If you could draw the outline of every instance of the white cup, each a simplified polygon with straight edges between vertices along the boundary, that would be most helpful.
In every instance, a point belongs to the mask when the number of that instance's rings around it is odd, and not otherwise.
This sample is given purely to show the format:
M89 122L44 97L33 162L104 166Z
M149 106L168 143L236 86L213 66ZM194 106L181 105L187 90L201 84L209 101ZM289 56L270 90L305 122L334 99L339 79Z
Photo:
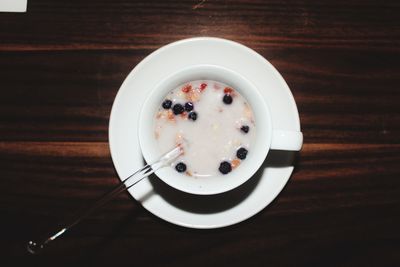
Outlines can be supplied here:
M240 74L221 66L213 65L193 65L176 72L159 82L151 92L143 104L140 115L139 122L139 141L143 156L148 163L152 163L160 157L162 153L159 149L154 133L154 117L166 95L172 90L178 86L196 80L213 80L224 83L235 89L247 100L253 111L256 128L256 139L252 145L251 150L245 161L241 164L233 171L226 175L222 175L207 177L199 179L179 173L171 167L167 167L160 169L155 173L159 178L172 187L188 193L202 195L208 195L222 193L230 190L239 186L249 179L260 168L266 157L270 149L297 151L301 149L303 138L302 133L298 131L289 131L282 129L275 129L272 124L269 109L263 98L257 89L253 84Z

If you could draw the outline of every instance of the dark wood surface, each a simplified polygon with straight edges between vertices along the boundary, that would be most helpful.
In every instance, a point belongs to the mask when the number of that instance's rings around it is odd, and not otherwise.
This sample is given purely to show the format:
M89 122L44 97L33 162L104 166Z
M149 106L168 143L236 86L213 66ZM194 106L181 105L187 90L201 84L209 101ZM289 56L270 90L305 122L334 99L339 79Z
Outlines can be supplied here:
M0 187L2 191L0 199L0 266L335 266L400 266L400 21L400 3L396 1L135 1L126 0L106 1L68 1L28 0L28 13L0 13ZM26 255L25 244L28 239L41 233L118 183L108 147L108 121L113 100L123 80L132 68L151 52L167 43L184 38L205 35L232 39L253 48L276 66L288 83L298 104L305 144L298 158L295 171L286 187L275 201L258 215L233 227L207 231L192 230L174 226L155 217L141 207L125 192L38 256Z

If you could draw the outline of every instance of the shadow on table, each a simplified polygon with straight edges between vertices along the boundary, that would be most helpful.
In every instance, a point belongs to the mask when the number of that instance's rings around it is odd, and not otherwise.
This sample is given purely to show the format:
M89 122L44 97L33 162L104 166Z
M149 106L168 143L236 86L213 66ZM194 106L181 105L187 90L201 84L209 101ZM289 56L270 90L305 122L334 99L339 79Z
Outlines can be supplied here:
M230 209L245 199L251 194L258 184L263 175L265 167L282 167L293 166L297 153L298 152L286 151L271 150L268 155L261 168L247 181L239 187L227 192L221 194L213 195L199 196L182 192L169 186L154 175L150 176L149 179L153 187L154 192L146 197L139 200L139 202L144 202L151 195L155 193L162 197L166 201L177 208L193 213L206 214L218 213L219 212Z
M198 196L182 192L172 188L156 177L154 176L149 179L154 189L145 198L151 197L152 194L157 194L172 205L178 208L189 212L201 214L210 214L219 212L229 209L233 207L248 197L257 186L262 177L265 167L283 167L292 166L297 156L297 152L280 151L270 151L267 158L258 172L251 178L241 186L228 192L222 194L206 196ZM105 254L115 241L119 239L137 218L137 212L143 211L139 208L136 213L131 213L125 217L105 233L100 241L96 241L90 242L84 245L86 249L77 253L76 250L67 251L63 250L62 254L57 254L69 265L75 265L75 263L83 263L90 266L96 264L99 254ZM43 257L35 257L33 263L39 264L46 263L52 258L47 258L44 253ZM27 254L20 258L20 261L26 263L32 263L32 256ZM142 199L138 202L146 201L146 199ZM56 247L54 251L61 249ZM51 247L48 252L51 253Z

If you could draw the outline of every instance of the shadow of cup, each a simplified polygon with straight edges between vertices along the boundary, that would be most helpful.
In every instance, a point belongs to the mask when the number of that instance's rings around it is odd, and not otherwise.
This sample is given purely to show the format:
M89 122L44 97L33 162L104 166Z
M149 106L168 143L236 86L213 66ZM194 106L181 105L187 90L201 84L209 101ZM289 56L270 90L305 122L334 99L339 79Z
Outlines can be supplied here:
M179 209L193 213L204 214L208 214L217 213L226 210L231 209L249 196L257 186L261 178L262 179L265 168L272 167L276 168L283 167L293 166L298 152L290 151L270 150L266 159L260 168L250 179L240 186L234 189L224 193L213 195L200 195L189 194L175 189L169 186L153 174L148 178L153 187L153 193L157 194L165 200L165 201ZM146 198L141 198L138 202L145 202Z

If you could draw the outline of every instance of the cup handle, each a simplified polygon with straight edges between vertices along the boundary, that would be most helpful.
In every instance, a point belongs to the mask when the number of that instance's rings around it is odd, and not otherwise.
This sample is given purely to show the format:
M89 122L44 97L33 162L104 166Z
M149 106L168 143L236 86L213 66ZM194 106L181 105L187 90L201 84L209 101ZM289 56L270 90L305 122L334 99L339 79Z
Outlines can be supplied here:
M303 136L302 132L298 131L294 131L284 130L274 129L273 131L271 145L270 149L278 150L299 151L300 151L301 148L303 143Z

